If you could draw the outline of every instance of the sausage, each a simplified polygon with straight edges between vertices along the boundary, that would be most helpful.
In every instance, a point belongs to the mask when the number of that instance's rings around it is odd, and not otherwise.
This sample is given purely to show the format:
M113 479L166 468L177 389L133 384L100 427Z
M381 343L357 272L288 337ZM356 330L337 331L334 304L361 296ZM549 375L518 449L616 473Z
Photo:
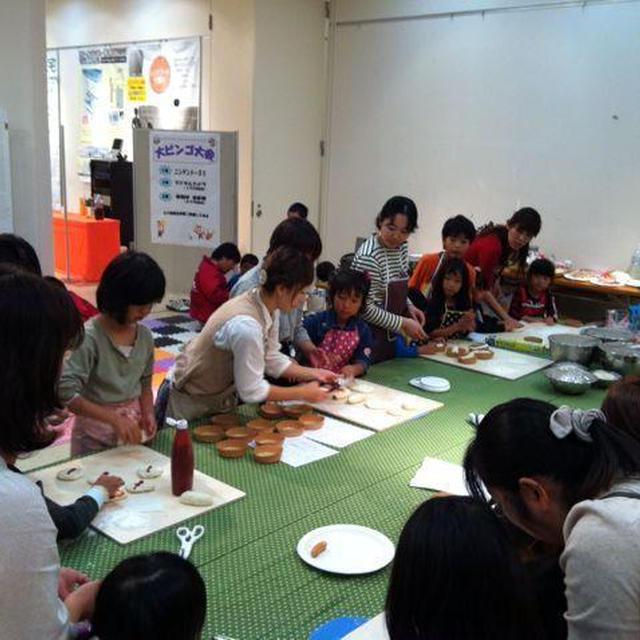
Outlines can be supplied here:
M310 552L311 557L315 558L325 551L327 547L327 542L323 540L315 544L312 548Z

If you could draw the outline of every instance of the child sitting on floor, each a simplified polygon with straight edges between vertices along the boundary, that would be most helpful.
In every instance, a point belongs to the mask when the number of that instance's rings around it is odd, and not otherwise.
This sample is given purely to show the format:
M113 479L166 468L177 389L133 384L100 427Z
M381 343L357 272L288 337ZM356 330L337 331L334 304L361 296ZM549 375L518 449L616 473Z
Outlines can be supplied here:
M509 315L516 320L527 322L544 322L552 326L557 320L557 312L553 295L550 290L555 274L555 268L553 263L546 259L535 259L528 269L525 283L521 285L512 298Z
M330 309L309 315L304 320L304 326L316 348L309 357L313 366L325 368L348 377L362 376L369 368L372 343L371 332L368 325L360 316L368 294L369 282L364 273L348 269L341 269L335 273L329 284L329 295Z
M154 359L154 343L150 330L139 323L149 314L153 303L162 300L165 290L165 277L157 263L148 255L132 251L117 256L106 267L97 290L97 303L101 314L85 323L85 338L80 346L65 363L59 386L59 397L75 415L72 436L71 453L75 455L116 445L120 441L124 443L138 443L144 434L149 439L156 431L151 383Z
M97 595L92 620L92 631L99 640L138 640L146 638L157 640L196 640L201 637L206 611L206 588L198 570L188 561L174 554L163 551L126 558L112 570L102 582Z
M239 265L239 271L235 273L229 279L227 285L230 292L239 279L246 273L254 267L258 265L259 261L258 257L254 254L248 253L242 256Z
M225 275L236 267L241 258L238 248L235 244L227 242L220 245L213 251L210 257L203 256L193 281L190 296L190 316L200 322L205 323L214 311L229 299L229 287Z
M426 317L426 322L424 328L431 338L464 338L470 332L474 330L475 323L473 310L471 305L469 272L466 263L458 258L446 259L438 272L432 284L432 293L424 309Z

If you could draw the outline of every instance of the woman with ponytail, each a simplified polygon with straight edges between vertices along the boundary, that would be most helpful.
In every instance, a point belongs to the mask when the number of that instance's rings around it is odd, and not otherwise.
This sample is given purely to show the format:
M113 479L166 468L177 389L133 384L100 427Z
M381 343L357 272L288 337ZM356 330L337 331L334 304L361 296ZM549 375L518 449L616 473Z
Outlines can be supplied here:
M575 410L532 399L516 399L495 407L486 415L466 453L464 465L468 484L473 494L482 498L484 485L506 518L536 539L563 549L560 558L560 566L564 574L567 607L566 616L569 640L593 638L622 640L640 637L640 442L607 422L600 410Z

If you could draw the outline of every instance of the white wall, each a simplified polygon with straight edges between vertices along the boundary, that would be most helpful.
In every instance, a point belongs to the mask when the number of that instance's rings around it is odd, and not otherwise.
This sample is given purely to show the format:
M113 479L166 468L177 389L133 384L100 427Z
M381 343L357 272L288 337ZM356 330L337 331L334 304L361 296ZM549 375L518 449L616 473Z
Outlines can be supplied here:
M504 219L519 205L534 205L543 214L543 230L538 244L559 256L593 267L626 267L635 244L640 240L638 205L640 201L640 113L637 108L640 91L640 3L621 3L468 15L443 19L420 19L338 24L335 30L327 216L327 249L332 258L352 249L354 238L372 229L374 216L387 196L402 192L415 198L421 214L419 231L412 240L412 250L436 249L443 220L456 213L466 213L479 222ZM390 18L392 10L430 9L428 2L391 3L338 0L338 20ZM452 0L441 4L460 5Z
M10 128L11 182L15 231L34 245L45 272L52 272L51 208L48 137L47 132L45 53L45 11L44 0L4 0L2 4L0 26L0 104L6 110Z

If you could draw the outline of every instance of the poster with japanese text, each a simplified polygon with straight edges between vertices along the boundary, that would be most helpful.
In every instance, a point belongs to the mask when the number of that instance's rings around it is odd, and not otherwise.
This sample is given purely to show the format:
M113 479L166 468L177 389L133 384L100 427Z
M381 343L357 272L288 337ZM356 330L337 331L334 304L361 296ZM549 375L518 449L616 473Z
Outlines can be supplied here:
M151 213L151 239L153 243L190 246L215 247L220 243L220 164L219 160L220 138L218 134L204 132L156 131L150 137Z

